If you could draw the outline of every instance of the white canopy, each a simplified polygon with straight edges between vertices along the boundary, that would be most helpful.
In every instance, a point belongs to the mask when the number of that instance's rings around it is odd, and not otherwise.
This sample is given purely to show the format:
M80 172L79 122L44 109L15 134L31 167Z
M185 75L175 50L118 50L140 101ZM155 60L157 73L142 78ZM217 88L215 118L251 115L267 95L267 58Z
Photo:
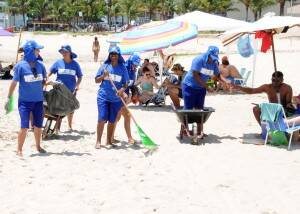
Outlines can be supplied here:
M226 31L222 36L222 40L224 44L228 43L229 38L233 38L246 33L256 33L254 32L265 30L263 31L272 30L275 31L272 33L281 33L284 28L286 27L290 27L290 28L295 26L300 25L300 18L298 17L282 16L266 16L253 23L248 23L242 27L231 30Z
M174 20L187 22L193 24L197 25L198 29L198 31L224 31L229 30L240 27L246 24L247 24L247 22L233 19L216 15L214 15L207 13L199 11L192 11L194 12L187 13L183 15L175 17Z

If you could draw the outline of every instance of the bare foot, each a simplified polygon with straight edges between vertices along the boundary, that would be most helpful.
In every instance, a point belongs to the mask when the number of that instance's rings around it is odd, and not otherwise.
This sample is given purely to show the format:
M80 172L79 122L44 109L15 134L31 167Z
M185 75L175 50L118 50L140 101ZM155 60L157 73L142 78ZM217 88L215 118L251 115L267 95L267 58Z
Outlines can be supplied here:
M141 141L137 140L135 140L132 138L133 139L128 139L128 144L132 145L141 144Z
M38 150L37 151L40 153L46 153L46 150L41 147L40 147L36 149Z
M101 145L98 141L95 145L95 149L100 149L101 147Z
M22 157L23 157L22 151L17 151L16 154L17 156Z

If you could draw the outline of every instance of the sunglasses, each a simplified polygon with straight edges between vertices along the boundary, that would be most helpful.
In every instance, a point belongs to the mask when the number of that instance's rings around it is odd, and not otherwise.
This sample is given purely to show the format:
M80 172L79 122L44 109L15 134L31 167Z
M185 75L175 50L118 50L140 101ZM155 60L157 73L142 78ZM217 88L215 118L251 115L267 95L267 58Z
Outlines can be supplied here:
M37 78L38 74L37 73L37 69L34 67L32 67L31 70L34 77L35 78Z

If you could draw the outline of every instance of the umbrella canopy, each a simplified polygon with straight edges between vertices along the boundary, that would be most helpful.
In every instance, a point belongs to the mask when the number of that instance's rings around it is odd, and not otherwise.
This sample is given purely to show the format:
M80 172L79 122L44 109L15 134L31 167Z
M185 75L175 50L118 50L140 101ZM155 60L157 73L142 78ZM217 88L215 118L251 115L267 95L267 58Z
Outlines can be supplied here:
M0 27L0 36L13 36L13 33L11 33L7 31Z
M268 15L270 16L266 16L255 22L246 24L245 26L235 29L227 31L223 34L221 38L224 45L226 46L245 34L251 34L256 33L260 31L264 31L268 33L270 33L271 37L272 47L274 66L274 70L277 71L275 52L273 37L274 34L285 32L290 28L297 26L300 26L300 18L296 17L282 16L276 16Z
M182 15L170 20L189 22L188 23L197 25L198 29L198 31L224 31L234 29L242 26L246 24L247 24L247 22L229 18L221 16L211 14L199 11L194 11L192 12Z
M107 42L113 43L117 43L121 50L121 54L131 54L135 52L142 52L156 50L166 48L170 46L176 45L183 42L197 37L198 32L196 26L185 22L171 21L155 21L139 26L127 31L113 35L107 39Z

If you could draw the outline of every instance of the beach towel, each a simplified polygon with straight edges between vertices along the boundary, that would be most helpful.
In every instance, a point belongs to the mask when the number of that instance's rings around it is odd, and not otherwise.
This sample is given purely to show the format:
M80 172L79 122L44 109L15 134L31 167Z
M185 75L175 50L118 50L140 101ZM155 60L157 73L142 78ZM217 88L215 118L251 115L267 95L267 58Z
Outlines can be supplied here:
M259 105L261 110L261 120L264 121L271 121L275 122L278 119L279 113L281 110L281 106L276 104L272 105L271 103L263 103Z

